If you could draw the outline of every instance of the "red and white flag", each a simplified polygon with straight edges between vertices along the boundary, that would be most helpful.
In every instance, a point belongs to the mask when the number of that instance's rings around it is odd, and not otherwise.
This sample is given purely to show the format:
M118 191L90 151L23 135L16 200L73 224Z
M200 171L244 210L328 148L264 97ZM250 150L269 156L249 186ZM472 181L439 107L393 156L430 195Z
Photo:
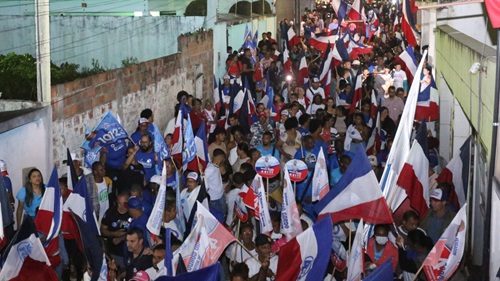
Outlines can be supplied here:
M182 245L173 254L174 257L181 255L187 268L188 272L190 272L201 269L216 263L220 256L228 245L237 240L207 209L202 203L197 202L196 221L193 229ZM178 260L174 259L172 268L176 270L177 266Z
M362 93L362 89L363 77L361 74L357 76L354 91L354 93L351 105L350 104L349 112L350 114L355 112L357 108L361 106Z
M296 202L294 190L289 174L288 169L284 169L284 181L285 183L283 189L283 199L281 215L281 231L286 237L288 241L302 232L302 228L299 214Z
M417 140L414 140L406 161L399 175L397 185L404 189L410 201L410 206L419 213L420 217L424 217L427 212L429 204L429 162L421 146Z
M423 267L427 280L434 281L445 281L450 279L457 269L463 257L464 252L467 226L467 219L466 208L467 204L464 204L450 224L436 243L431 251L423 262Z
M284 51L283 52L283 61L284 73L287 74L291 74L292 72L292 62L289 55L289 51L288 48L285 47Z
M387 201L391 210L395 211L406 198L406 194L404 190L397 185L397 180L410 151L410 144L411 134L413 127L415 113L418 96L418 91L420 82L419 79L414 79L409 91L408 97L404 107L400 122L394 138L393 144L388 156L382 178L379 184ZM427 54L426 50L423 55L416 73L415 76L420 77Z
M315 37L317 36L312 35L309 41L310 45L314 48L324 53L327 51L329 43L330 44L334 44L338 38L338 35L320 36Z
M302 56L301 61L300 59L298 78L297 81L298 86L303 86L309 82L309 72L306 57L304 56Z
M402 12L401 29L405 37L408 44L414 47L417 45L417 41L418 35L416 27L416 20L415 16L416 12L413 11L416 6L414 4L415 0L402 0L403 3L402 8Z
M294 31L292 26L290 26L287 32L288 42L289 46L291 47L295 45L300 44L300 37L296 35L295 31Z
M311 185L312 185L312 201L314 202L320 200L325 197L329 190L328 171L326 164L326 160L324 155L323 148L321 147L316 161L315 166L314 172Z
M46 238L46 246L53 239L57 237L61 228L61 225L63 213L63 207L57 172L57 170L54 166L51 176L47 185L34 221L38 232L40 232L44 234Z
M183 118L182 105L178 113L174 129L174 132L172 136L172 144L171 154L174 159L180 164L182 163L183 140Z

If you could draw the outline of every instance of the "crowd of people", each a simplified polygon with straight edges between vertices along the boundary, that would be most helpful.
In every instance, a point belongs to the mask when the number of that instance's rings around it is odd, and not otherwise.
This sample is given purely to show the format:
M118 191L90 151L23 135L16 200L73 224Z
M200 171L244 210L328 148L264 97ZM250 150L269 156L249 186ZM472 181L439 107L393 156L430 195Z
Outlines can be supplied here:
M178 93L174 117L169 121L164 133L165 142L170 150L175 144L175 125L179 110L188 111L194 135L204 126L208 139L208 162L186 168L176 158L158 159L152 127L155 121L153 111L145 108L139 116L136 130L130 133L130 138L100 150L100 160L85 168L80 153L73 154L71 160L78 178L86 178L87 188L99 226L108 268L107 280L154 280L164 272L165 245L164 228L172 231L171 250L177 249L189 233L189 229L183 233L176 219L181 211L184 221L188 222L201 185L208 194L210 211L240 240L241 244L231 244L219 259L224 269L221 275L226 280L275 280L279 250L285 238L280 228L282 201L274 194L284 185L281 175L270 179L267 188L273 231L269 233L261 233L251 211L245 210L251 217L243 222L234 206L244 205L240 194L248 189L256 175L255 164L262 156L274 156L282 166L291 159L304 160L308 170L308 177L296 186L295 194L303 231L312 226L316 218L313 208L311 182L320 150L326 158L330 189L334 190L357 152L366 151L376 175L380 180L404 108L409 88L408 79L396 57L404 51L405 37L395 19L399 14L388 3L370 8L368 15L378 15L376 26L366 24L366 30L347 24L332 13L320 10L305 11L299 24L285 19L279 23L278 39L273 38L272 32L263 33L257 44L247 44L236 52L229 49L226 72L218 86L220 100L201 100L184 91ZM432 248L454 216L457 209L451 202L451 185L435 181L442 165L438 155L438 141L430 131L427 137L430 163L429 167L430 207L426 215L410 208L401 211L395 225L376 225L365 247L365 276L391 258L396 280L411 280ZM14 224L20 225L24 216L35 218L45 190L46 178L36 167L29 171L24 185L13 195L6 162L0 161L4 188L0 189L0 200L6 237L10 239L15 235ZM63 224L57 250L46 250L52 266L61 280L90 280L86 259L75 235ZM330 35L349 33L358 37L358 43L370 48L370 52L331 65L331 83L320 80L324 58L321 51L311 46L310 40L326 32ZM162 230L159 236L151 234L146 225L162 180L160 166L165 166L167 191ZM358 221L348 221L334 225L332 254L345 261ZM249 90L255 110L235 111L235 86ZM344 280L348 271L330 263L325 280ZM72 191L68 184L68 174L58 179L64 201ZM308 73L301 82L299 71L303 57L306 61ZM287 31L294 28L300 41L292 44ZM369 143L375 129L381 132L379 142ZM426 83L432 69L427 65L421 83ZM418 60L423 49L416 46L413 51ZM361 99L356 98L356 85L361 85ZM285 51L292 67L285 66Z

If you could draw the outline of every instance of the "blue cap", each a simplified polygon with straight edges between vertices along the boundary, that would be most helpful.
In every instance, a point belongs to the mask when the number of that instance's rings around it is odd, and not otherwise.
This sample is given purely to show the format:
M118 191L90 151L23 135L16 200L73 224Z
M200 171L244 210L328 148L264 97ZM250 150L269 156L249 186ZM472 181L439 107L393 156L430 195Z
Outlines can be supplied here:
M134 196L133 196L128 199L128 204L127 204L129 209L142 209L143 207L142 201L138 198Z

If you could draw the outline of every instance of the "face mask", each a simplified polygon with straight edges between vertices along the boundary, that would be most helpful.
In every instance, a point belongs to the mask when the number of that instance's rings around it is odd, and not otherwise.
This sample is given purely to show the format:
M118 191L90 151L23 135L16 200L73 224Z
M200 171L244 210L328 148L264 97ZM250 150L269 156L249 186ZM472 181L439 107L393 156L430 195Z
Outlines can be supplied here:
M375 238L376 242L380 245L385 245L388 241L388 237L382 236L375 236Z

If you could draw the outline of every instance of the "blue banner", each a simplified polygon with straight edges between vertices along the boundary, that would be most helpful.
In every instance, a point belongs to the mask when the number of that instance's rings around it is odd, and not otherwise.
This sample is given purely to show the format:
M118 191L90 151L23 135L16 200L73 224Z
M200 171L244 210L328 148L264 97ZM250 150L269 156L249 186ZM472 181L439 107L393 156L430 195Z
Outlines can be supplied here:
M82 148L87 151L96 146L107 146L117 142L118 140L128 138L127 132L112 114L111 112L107 112L98 124L94 129L91 134L91 138L83 142Z

